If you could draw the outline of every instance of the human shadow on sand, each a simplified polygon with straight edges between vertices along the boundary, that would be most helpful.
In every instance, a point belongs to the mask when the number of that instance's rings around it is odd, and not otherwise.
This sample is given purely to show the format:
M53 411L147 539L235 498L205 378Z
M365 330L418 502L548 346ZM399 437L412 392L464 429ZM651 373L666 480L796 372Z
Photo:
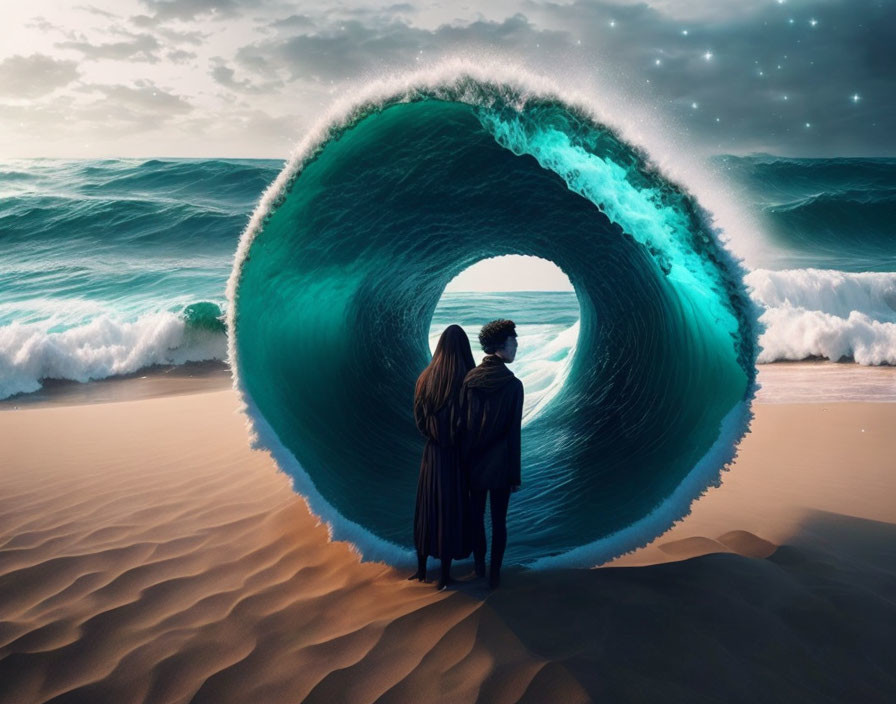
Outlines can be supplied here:
M453 598L482 599L482 609L492 612L536 658L554 666L550 678L566 686L570 697L577 700L719 702L896 702L896 549L896 525L820 511L810 513L796 536L764 559L729 553L707 554L679 561L640 567L539 571L509 568L503 587L489 594L478 581L460 582Z

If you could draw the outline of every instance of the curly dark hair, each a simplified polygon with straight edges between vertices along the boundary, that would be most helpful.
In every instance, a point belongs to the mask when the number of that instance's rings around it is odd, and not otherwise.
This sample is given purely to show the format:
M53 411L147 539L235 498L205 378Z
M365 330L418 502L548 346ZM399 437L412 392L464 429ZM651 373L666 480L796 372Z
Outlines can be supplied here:
M493 354L496 350L502 347L510 336L516 337L515 324L512 320L499 319L490 322L482 327L478 337L481 346L484 351L489 354Z

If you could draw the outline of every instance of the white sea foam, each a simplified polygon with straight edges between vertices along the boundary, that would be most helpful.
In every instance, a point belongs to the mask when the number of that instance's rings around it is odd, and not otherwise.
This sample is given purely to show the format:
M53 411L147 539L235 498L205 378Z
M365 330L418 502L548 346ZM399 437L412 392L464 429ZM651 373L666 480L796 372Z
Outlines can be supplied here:
M186 328L179 314L164 312L144 314L131 323L119 319L98 302L79 300L66 302L66 314L49 316L43 322L0 326L0 397L38 390L42 378L60 378L85 381L136 371L151 364L170 364L226 358L224 335ZM778 271L758 269L744 277L752 298L764 310L760 319L767 329L760 337L759 364L821 357L836 361L847 357L862 365L896 364L896 273L857 273L812 269ZM525 422L529 422L559 390L574 355L579 324L563 328L553 325L520 326L521 353L513 369L526 388ZM59 301L35 299L29 314L48 316L57 311ZM72 325L75 318L84 321L63 332L48 332L58 325ZM440 331L435 331L429 342L432 350Z
M752 271L744 279L755 301L766 308L778 308L789 307L821 311L839 317L847 317L853 312L860 312L882 322L896 322L896 272L853 273L809 268L778 271L759 269Z
M896 364L896 273L852 273L828 270L801 269L782 271L756 270L746 276L745 281L755 302L765 309L759 320L766 327L759 340L761 348L758 363L821 357L836 361L846 357L862 365Z
M530 360L525 355L520 359L521 363L518 374L526 391L523 424L531 422L559 391L568 375L576 349L580 326L580 321L558 332L553 331L537 332L529 336L519 335L519 344L523 350L530 350Z
M522 382L525 390L523 414L523 424L530 422L549 402L562 386L570 368L578 337L580 325L578 321L567 327L551 324L540 325L522 324L517 327L519 351L512 366L515 374ZM435 326L430 330L429 341L430 351L434 351L442 330L441 326ZM475 359L477 363L482 354L474 337L475 333L468 330Z
M160 312L147 314L129 322L104 313L85 324L59 332L51 332L54 320L28 324L13 323L0 328L0 398L23 392L33 392L40 388L42 379L69 379L83 382L131 372L156 364L181 364L191 361L225 359L226 337L223 333L189 327L179 314Z

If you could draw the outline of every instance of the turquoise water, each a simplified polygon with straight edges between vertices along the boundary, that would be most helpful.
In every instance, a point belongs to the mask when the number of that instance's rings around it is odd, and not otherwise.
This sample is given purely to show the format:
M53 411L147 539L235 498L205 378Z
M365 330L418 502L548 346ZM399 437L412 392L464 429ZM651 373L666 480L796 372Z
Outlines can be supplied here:
M136 371L151 365L225 358L226 346L223 324L224 289L237 240L260 193L282 167L281 161L159 160L65 160L41 159L0 162L0 398L39 389L44 378L59 378L83 381Z
M147 366L226 357L226 341L220 325L226 308L225 289L237 243L261 194L285 165L281 160L185 159L131 159L75 160L35 159L0 161L0 398L39 389L43 378L61 378L82 381L136 371ZM760 363L815 357L851 359L862 364L896 363L896 244L894 237L896 159L790 159L769 156L727 157L717 158L764 224L760 266L745 277L753 299L764 308ZM567 316L566 312L541 310L542 324L557 325L552 315ZM203 322L187 307L204 302L214 305L199 308ZM477 310L487 299L472 298L468 310Z
M422 443L409 412L415 379L428 360L432 318L445 285L458 273L480 259L503 254L527 254L551 259L569 276L581 314L575 349L547 403L528 417L523 430L524 488L515 496L509 516L508 561L532 562L600 541L639 522L667 501L720 440L729 447L743 429L722 424L743 411L751 396L757 350L752 307L735 264L719 246L694 202L642 162L637 154L607 131L557 103L534 103L523 111L424 99L376 110L334 135L304 167L264 219L239 266L233 316L238 373L255 417L273 442L297 461L289 470L303 488L313 486L312 503L369 554L399 555L411 545L410 529ZM703 486L718 475L719 465L700 475Z
M704 225L699 207L606 130L554 101L530 102L523 113L498 102L486 107L446 102L376 107L334 136L293 184L251 246L253 286L237 288L254 320L238 330L241 361L255 365L242 377L256 429L337 536L353 539L366 555L400 559L411 538L408 529L421 442L409 422L410 388L442 328L456 321L474 338L480 324L496 316L518 321L521 349L513 368L525 385L526 490L513 499L511 560L542 564L550 555L585 564L650 538L685 512L692 497L715 481L742 430L743 399L752 375L737 272ZM37 390L45 378L96 379L158 365L227 357L226 316L233 311L225 293L239 239L261 194L285 166L281 160L176 159L38 160L0 162L0 397ZM818 357L869 364L896 363L896 270L893 222L896 159L792 159L758 156L718 159L763 224L760 266L744 276L748 292L762 313L757 362ZM481 258L505 253L539 254L562 266L577 292L440 293L452 275Z

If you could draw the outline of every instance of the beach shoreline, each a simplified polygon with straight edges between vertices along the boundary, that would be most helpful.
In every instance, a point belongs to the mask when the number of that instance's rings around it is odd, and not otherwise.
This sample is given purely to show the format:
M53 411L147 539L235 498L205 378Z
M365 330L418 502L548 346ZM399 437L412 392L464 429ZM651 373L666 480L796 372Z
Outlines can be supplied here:
M233 385L230 366L220 359L176 365L154 365L132 373L83 382L63 379L41 379L42 388L34 392L17 394L0 400L0 411L39 405L74 405L128 401L165 396L201 393L229 388ZM896 403L896 366L885 365L869 366L824 360L804 360L758 365L756 403L836 403L841 402Z
M341 701L693 701L708 697L733 701L814 701L889 701L896 692L896 660L889 643L896 621L896 478L894 474L896 403L754 403L755 418L722 482L695 501L690 514L649 545L592 570L528 570L510 566L499 590L490 594L462 562L455 569L458 588L440 593L383 563L363 562L350 544L333 541L266 452L249 448L247 425L228 375L218 370L199 377L162 375L81 385L77 404L70 393L4 406L0 428L0 702L89 701L150 702Z

